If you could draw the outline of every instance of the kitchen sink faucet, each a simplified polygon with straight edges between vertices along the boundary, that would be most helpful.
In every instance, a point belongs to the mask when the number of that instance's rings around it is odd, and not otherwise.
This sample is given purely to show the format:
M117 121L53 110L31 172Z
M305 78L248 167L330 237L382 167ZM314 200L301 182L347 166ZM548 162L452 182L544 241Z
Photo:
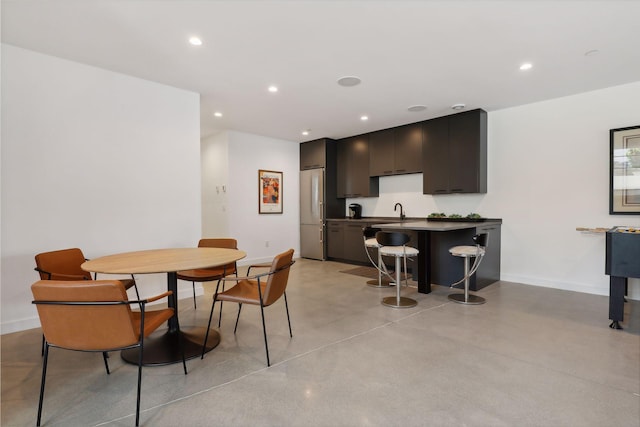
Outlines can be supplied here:
M394 207L394 212L396 211L398 206L400 207L400 218L402 221L405 217L405 213L404 215L402 204L400 203L396 203Z

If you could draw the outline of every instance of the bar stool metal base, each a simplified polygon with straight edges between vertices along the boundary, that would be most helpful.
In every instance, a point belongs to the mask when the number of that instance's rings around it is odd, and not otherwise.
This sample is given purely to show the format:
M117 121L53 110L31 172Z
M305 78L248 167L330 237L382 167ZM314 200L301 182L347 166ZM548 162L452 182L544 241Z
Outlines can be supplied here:
M478 305L483 304L487 301L483 298L475 295L468 294L466 299L464 294L456 293L458 294L452 294L448 295L448 299L455 302L463 304L474 305Z
M417 301L410 298L404 297L400 297L399 299L395 296L389 296L391 297L386 297L382 299L381 303L386 306L396 308L409 308L417 306Z
M378 279L373 279L366 282L368 286L376 288L387 288L393 286L395 286L395 282L392 281L388 278L384 277L380 280L380 284Z

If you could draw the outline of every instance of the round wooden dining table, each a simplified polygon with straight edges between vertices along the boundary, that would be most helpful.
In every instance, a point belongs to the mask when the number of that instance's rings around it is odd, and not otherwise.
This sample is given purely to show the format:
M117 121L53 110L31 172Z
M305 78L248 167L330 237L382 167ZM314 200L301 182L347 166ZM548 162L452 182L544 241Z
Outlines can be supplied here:
M166 332L153 334L145 340L143 359L143 365L164 365L183 361L180 351L180 338L184 346L185 358L190 359L201 355L204 340L206 333L206 327L192 327L188 328L178 327L178 308L177 275L178 271L222 266L244 258L246 253L240 250L221 248L175 248L171 249L159 249L122 253L97 258L84 262L81 267L86 271L97 273L116 274L144 274L167 273L167 289L174 294L168 298L168 306L174 308L174 315L168 322L168 328ZM139 356L139 348L121 351L121 355L124 360L137 365ZM210 329L205 351L210 351L220 343L220 336L218 332Z

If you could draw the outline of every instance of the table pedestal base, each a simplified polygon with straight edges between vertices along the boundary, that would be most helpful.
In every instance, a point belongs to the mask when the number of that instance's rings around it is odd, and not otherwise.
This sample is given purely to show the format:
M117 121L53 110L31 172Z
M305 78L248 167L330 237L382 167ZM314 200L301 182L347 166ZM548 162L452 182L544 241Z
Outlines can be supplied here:
M183 362L180 350L179 336L177 332L166 331L161 334L153 334L149 337L145 338L144 345L143 366L157 366ZM202 356L202 347L206 331L206 327L197 327L179 331L182 335L185 355L185 359L191 359ZM139 348L123 350L121 354L122 359L129 363L138 365L139 355ZM215 330L210 330L206 347L205 352L209 352L220 343L220 334Z

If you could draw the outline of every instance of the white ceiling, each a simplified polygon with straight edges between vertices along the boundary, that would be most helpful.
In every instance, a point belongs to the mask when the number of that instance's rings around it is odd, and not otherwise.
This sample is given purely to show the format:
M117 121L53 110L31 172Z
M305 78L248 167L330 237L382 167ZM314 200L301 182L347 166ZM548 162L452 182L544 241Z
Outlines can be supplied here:
M71 60L200 93L202 137L226 128L300 142L323 137L339 138L449 114L454 103L466 103L467 109L480 108L490 111L637 81L640 77L640 1L549 1L541 0L457 1L237 1L2 0L2 42ZM361 85L347 88L337 85L337 78L350 75L361 77ZM201 47L190 46L186 40L195 34L205 42ZM407 107L418 104L428 106L424 112L408 112ZM529 60L534 66L527 72L519 71L520 64ZM272 83L281 89L274 95L266 90ZM223 118L213 118L213 111L222 111ZM359 120L364 113L371 117L367 123ZM309 136L300 135L303 129L312 129ZM599 50L596 55L584 55L590 50Z

